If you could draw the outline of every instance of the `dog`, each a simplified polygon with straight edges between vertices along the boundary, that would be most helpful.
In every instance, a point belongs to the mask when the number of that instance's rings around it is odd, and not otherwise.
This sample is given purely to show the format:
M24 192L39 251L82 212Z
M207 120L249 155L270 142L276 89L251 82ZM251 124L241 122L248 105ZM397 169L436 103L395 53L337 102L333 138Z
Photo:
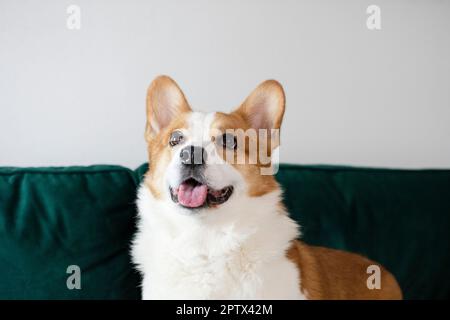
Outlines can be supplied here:
M393 275L377 263L356 254L303 244L299 239L299 226L289 216L282 202L282 190L272 174L266 174L277 170L272 159L279 147L279 132L285 109L285 95L282 86L276 80L268 80L260 84L239 107L230 113L203 113L192 110L179 86L169 76L159 76L150 85L147 94L147 118L145 137L148 144L149 168L138 190L138 229L133 240L131 252L133 262L142 276L142 299L402 299L402 293ZM381 279L378 288L369 288L367 269L371 264L379 267Z

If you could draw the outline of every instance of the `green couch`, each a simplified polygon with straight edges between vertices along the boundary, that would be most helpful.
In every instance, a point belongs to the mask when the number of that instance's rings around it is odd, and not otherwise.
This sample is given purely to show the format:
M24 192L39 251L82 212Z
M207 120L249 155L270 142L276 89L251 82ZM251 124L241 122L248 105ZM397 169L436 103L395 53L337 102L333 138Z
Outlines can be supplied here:
M134 171L118 166L101 166L54 168L0 168L0 299L140 299L139 276L130 263L129 254L130 240L135 229L135 201L136 189L146 169L145 164ZM398 170L321 166L281 165L277 177L285 191L286 204L293 218L301 223L304 242L361 253L385 265L397 278L407 299L445 299L450 297L450 281L448 275L450 268L450 170ZM69 265L78 265L81 269L81 289L68 290L65 282L71 274L66 272Z

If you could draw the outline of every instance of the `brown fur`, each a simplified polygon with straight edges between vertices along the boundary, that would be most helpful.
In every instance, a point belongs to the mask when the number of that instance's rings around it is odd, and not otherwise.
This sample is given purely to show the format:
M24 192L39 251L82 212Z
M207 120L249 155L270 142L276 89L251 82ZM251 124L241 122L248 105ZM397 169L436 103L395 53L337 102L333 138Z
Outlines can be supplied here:
M249 129L266 129L269 134L266 141L261 141L258 135L255 140L244 136L238 137L238 141L244 142L245 150L245 164L238 164L235 157L232 165L242 174L248 185L248 195L252 197L262 196L280 187L272 175L262 175L260 170L264 167L269 167L271 163L264 163L260 157L260 148L264 148L264 154L270 157L273 149L278 146L279 141L270 136L270 129L280 129L281 124L285 109L285 95L282 87L276 80L267 80L260 84L246 99L239 107L230 114L222 113L217 113L215 121L213 123L213 127L223 132L227 129L241 129L245 131ZM249 144L255 143L257 155L255 164L251 164L249 160ZM269 100L271 108L263 108Z
M357 254L321 247L307 245L299 241L294 241L287 255L299 268L301 277L300 282L301 289L308 299L402 299L402 293L398 284L393 275L377 263ZM380 266L381 274L381 289L368 289L366 283L370 274L367 274L367 267L371 265L376 265Z
M163 174L172 156L173 151L168 144L171 133L177 129L186 127L186 120L190 112L192 112L190 107L183 93L176 83L169 76L160 76L153 80L147 91L147 121L145 133L145 138L147 142L147 146L149 161L149 169L146 175L145 182L156 199L160 198L163 191L158 187L163 185ZM159 131L154 130L151 125L151 121L156 121L162 118L163 113L170 113L174 115L167 125ZM169 105L162 103L167 100L172 101L171 112ZM166 93L170 91L170 97Z
M232 159L223 158L228 162L237 170L242 174L248 185L248 195L254 197L263 195L273 191L279 187L273 175L260 175L260 169L264 166L261 162L258 155L256 164L249 164L249 144L253 142L257 147L257 153L259 154L259 140L257 137L256 141L250 141L250 137L245 140L245 164L238 164L236 154L232 162L227 160L231 160ZM216 129L224 133L226 129L241 129L245 131L251 127L247 119L240 114L242 113L234 112L229 114L223 113L216 113L215 118L212 124L213 129ZM265 154L270 154L269 150ZM243 137L240 138L244 141Z
M149 169L147 173L145 182L150 189L155 198L159 198L163 191L158 187L163 185L162 181L164 172L172 157L173 150L168 145L168 143L171 133L177 129L186 127L186 119L188 116L189 112L184 112L172 122L170 124L167 128L165 128L154 137L149 137L147 146L149 161Z

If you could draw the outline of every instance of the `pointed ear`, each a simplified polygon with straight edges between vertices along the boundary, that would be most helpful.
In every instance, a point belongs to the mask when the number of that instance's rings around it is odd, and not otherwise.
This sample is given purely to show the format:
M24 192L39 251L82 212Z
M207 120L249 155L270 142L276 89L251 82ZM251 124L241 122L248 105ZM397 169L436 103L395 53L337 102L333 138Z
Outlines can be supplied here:
M167 76L162 75L154 79L150 85L147 92L147 121L145 135L147 141L153 137L164 128L171 123L171 121L181 113L191 111L188 103L185 98L184 94L174 80Z
M257 130L262 129L266 129L269 135L275 138L271 134L271 130L275 129L279 131L283 118L285 107L285 96L283 88L280 83L274 80L267 80L262 83L252 92L238 109L233 111L243 117L249 123L252 128ZM272 141L272 149L279 145L278 141Z

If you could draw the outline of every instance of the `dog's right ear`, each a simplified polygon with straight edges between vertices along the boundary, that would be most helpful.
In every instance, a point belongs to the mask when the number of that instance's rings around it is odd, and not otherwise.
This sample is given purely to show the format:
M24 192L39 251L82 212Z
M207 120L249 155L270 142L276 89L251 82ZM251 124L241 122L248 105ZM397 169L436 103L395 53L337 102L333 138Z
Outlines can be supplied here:
M148 141L152 138L168 125L177 116L181 113L190 111L191 109L183 93L174 80L167 76L162 75L154 79L150 85L147 92L147 120L145 134L146 141Z

